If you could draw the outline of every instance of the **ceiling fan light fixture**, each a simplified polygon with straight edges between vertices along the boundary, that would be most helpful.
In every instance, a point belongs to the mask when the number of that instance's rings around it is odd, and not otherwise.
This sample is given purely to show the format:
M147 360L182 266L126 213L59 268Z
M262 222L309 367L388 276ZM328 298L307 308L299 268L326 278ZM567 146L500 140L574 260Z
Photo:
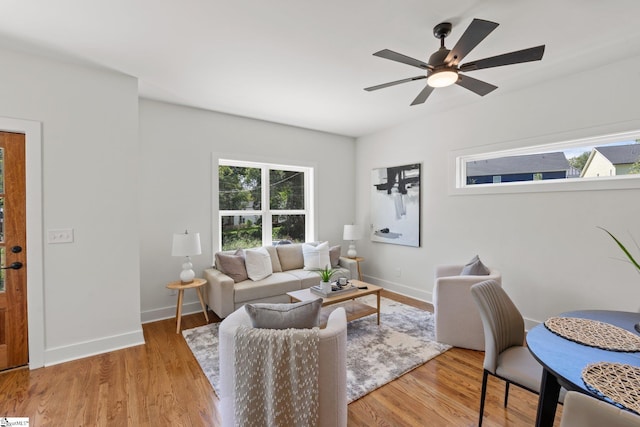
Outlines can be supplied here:
M427 77L427 84L432 87L437 88L446 87L452 85L457 82L458 78L457 72L447 69L439 71L435 71Z

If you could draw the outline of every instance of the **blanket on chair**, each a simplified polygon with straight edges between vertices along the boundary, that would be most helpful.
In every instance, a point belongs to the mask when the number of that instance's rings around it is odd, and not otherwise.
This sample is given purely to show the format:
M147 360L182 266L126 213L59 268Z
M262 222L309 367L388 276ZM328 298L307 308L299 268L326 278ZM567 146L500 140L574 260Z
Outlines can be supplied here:
M309 427L317 425L318 415L319 329L259 329L242 326L237 329L234 337L235 345L235 421L237 426L284 426Z

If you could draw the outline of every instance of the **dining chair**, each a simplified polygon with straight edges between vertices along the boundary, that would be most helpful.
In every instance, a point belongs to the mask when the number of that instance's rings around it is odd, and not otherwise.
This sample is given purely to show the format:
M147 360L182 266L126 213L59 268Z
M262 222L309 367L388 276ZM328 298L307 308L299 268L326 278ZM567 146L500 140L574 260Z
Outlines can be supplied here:
M563 411L560 427L599 427L603 426L612 427L640 427L640 416L590 396L577 392L567 392L564 402Z
M478 427L482 426L483 415L488 377L489 374L505 381L505 391L504 406L507 407L510 383L539 395L542 367L534 358L524 344L525 338L524 320L519 311L508 295L496 281L488 280L471 286L471 294L478 308L483 325L485 340L485 351L479 420ZM565 391L561 390L561 397Z

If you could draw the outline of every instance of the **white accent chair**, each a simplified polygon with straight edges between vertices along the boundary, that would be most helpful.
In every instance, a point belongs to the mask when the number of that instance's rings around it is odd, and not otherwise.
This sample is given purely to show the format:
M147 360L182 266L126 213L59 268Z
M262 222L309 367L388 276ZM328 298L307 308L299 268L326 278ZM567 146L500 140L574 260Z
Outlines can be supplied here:
M471 296L470 288L475 284L491 279L501 285L501 272L490 268L490 275L460 275L465 265L442 265L435 268L435 283L433 293L433 301L435 320L435 335L436 341L458 347L483 351L485 344L483 325L477 307Z
M338 308L329 315L326 327L320 330L319 355L319 387L318 427L346 427L348 413L346 391L346 357L347 329L346 314L343 308ZM219 327L220 407L223 427L230 427L235 425L235 396L234 335L237 328L242 325L251 327L251 321L243 306L224 319Z
M567 392L564 402L563 412L560 427L600 427L604 426L611 427L640 427L640 416L590 396L577 392Z

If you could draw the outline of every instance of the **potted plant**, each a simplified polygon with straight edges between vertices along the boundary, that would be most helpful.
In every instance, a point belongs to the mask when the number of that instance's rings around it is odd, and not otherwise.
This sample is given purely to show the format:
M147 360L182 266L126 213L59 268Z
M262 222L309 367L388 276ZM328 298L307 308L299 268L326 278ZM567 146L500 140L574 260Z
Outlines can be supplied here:
M635 267L640 274L640 265L626 247L609 231L602 227L598 227L607 233L617 244L626 256L631 264ZM635 330L640 334L640 321L634 325ZM638 246L637 242L636 244L637 248Z
M602 227L597 227L599 228L606 232L617 244L623 252L627 257L633 266L640 272L640 263L634 259L634 258L627 248L610 232L604 228Z
M333 269L329 264L323 268L319 268L311 270L320 275L321 281L321 288L323 292L328 293L331 291L331 287L330 280L333 275L337 272L337 269Z

